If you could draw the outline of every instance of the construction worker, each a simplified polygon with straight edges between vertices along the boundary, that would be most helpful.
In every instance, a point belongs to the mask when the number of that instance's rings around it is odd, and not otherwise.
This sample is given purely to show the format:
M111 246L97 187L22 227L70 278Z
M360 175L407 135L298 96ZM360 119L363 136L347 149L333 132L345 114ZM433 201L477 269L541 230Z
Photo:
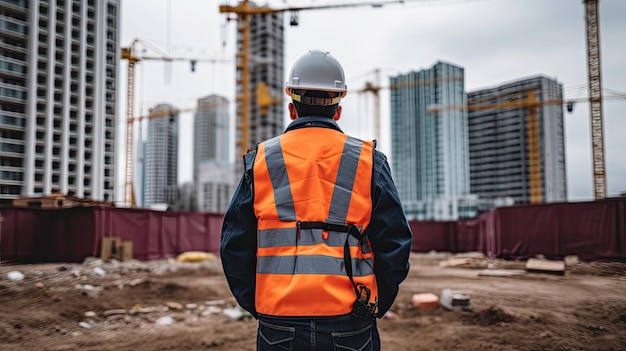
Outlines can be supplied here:
M380 350L380 342L376 321L388 311L397 296L399 284L407 277L412 236L384 155L375 149L375 142L356 139L343 133L336 122L341 116L342 108L339 104L347 92L343 68L335 58L325 51L311 50L294 63L285 90L292 101L288 108L292 121L283 134L261 143L243 157L245 171L224 218L220 249L223 268L231 290L240 306L259 320L257 350Z

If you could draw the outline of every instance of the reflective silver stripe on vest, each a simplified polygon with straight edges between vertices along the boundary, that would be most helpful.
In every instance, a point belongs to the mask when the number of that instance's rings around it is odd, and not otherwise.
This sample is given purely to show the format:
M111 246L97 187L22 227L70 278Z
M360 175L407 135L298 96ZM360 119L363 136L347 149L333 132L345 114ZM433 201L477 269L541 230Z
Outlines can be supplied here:
M344 259L325 256L259 256L257 266L257 273L262 274L317 274L338 275L347 276L345 269ZM373 275L373 264L371 259L352 259L352 263L353 277Z
M264 142L266 164L267 164L269 175L273 186L276 208L279 219L283 221L296 221L295 209L289 180L280 142L280 137L276 137Z
M331 202L327 221L331 223L345 224L349 207L361 152L363 143L361 140L348 136L344 146L336 179Z
M343 247L348 233L329 231L328 240L322 238L322 229L301 229L299 239L297 233L297 229L293 228L277 228L279 229L260 230L258 233L258 247L263 248L277 247L294 246L308 246L323 243L332 247ZM358 239L351 235L348 238L349 245L355 247L359 245Z

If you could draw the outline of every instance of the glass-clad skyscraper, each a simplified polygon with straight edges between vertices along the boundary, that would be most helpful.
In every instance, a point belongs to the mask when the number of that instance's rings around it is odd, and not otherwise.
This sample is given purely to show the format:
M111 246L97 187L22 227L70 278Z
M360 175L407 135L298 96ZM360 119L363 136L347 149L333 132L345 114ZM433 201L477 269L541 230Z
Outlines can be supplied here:
M149 207L155 204L160 204L167 203L167 195L169 187L178 185L178 150L179 128L179 110L168 104L159 104L150 110L150 116L158 116L152 117L148 120L148 138L146 144L144 163L144 167L143 206Z
M230 162L229 154L234 145L231 141L230 132L229 114L228 110L229 104L226 98L216 95L210 95L198 100L198 106L195 117L194 126L194 182L196 186L196 191L194 207L198 210L204 212L224 213L232 197L239 177L235 175L234 167ZM241 163L239 156L236 160Z
M466 103L466 94L464 88L464 69L446 62L438 62L431 68L396 76L390 78L391 111L392 163L393 174L406 214L410 219L431 220L449 220L471 216L475 214L467 205L470 190L469 182L467 112L464 107Z
M224 165L229 164L229 156L233 143L231 142L230 135L229 106L228 100L224 97L216 95L209 95L198 100L197 107L194 118L194 148L193 152L194 168L193 174L194 180L198 180L198 172L202 163L209 162Z

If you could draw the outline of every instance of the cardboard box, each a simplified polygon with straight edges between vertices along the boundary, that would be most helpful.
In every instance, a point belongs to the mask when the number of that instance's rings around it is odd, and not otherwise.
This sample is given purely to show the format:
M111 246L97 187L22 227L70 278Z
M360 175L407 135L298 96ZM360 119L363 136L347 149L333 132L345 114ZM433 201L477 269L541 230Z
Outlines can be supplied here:
M125 240L121 242L121 249L120 247L121 259L123 261L127 261L132 259L133 257L133 242L129 240Z
M119 248L121 241L121 237L103 237L101 243L100 258L103 260L109 260L112 258L119 258Z

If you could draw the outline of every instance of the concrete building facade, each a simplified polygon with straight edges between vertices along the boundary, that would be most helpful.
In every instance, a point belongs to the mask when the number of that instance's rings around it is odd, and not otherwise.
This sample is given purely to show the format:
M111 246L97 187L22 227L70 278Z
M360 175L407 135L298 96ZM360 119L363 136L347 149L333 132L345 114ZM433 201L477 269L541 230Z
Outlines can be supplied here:
M197 190L198 210L202 212L225 213L237 186L238 177L233 177L235 170L235 165L219 164L211 162L206 162L200 165L200 169Z
M2 0L0 4L0 166L0 203L22 196L48 195L55 192L102 201L113 201L115 184L116 94L119 54L120 0Z
M450 106L465 106L466 96L464 85L464 69L446 62L438 62L430 68L390 78L391 102L392 171L404 209L409 219L428 220L450 220L474 216L475 197L470 196L469 177L467 119L467 110L460 108L446 108Z
M468 93L468 109L470 176L471 192L483 198L492 199L511 197L517 204L530 203L530 165L528 129L528 108L508 108L478 109L482 104L499 104L518 100L527 101L529 91L535 91L535 99L540 101L559 100L563 99L563 87L558 81L542 76L538 76L506 83L493 88L483 89ZM536 109L539 126L539 140L542 198L542 202L553 202L566 201L567 192L563 112L562 103L539 105Z

